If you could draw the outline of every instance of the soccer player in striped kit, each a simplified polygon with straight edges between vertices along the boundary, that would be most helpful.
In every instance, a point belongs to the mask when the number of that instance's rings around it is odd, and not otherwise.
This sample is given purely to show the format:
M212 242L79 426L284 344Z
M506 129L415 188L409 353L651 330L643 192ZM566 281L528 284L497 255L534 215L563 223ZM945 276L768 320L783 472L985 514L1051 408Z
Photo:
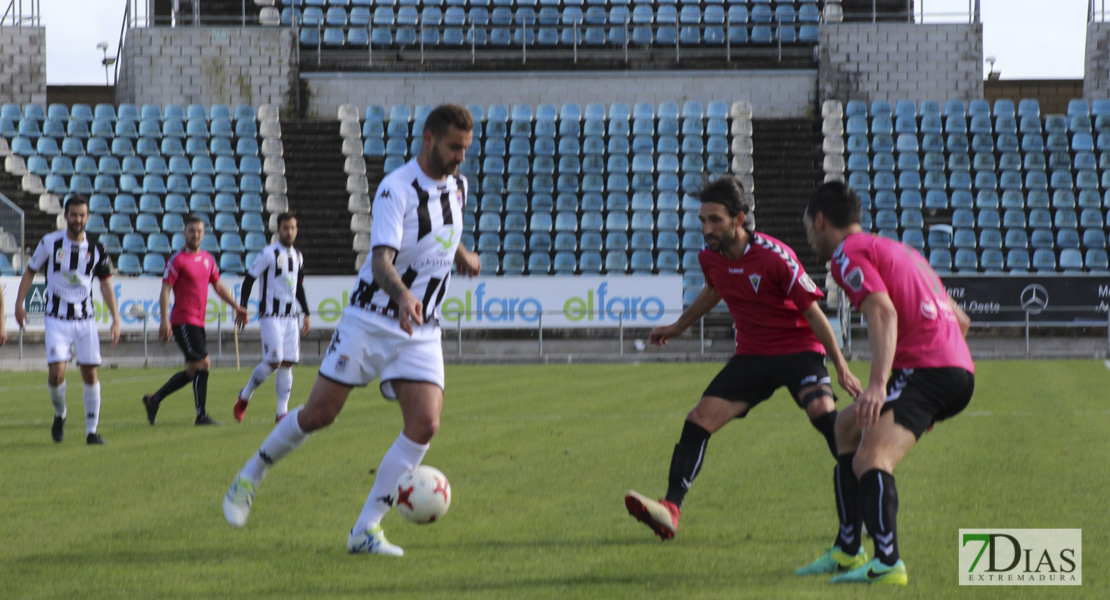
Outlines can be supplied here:
M395 483L404 473L420 464L438 427L443 403L444 373L439 323L440 307L454 268L466 276L478 275L481 266L477 254L459 245L467 187L466 179L456 172L474 135L472 117L465 107L443 104L427 115L420 154L385 177L379 186L373 205L372 255L360 271L356 287L336 329L307 402L282 419L233 481L223 503L225 518L231 527L243 527L249 516L255 491L270 467L302 444L310 433L332 424L354 387L364 387L380 376L380 390L385 397L398 400L403 419L403 430L381 460L371 492L347 540L348 552L403 556L403 549L387 541L379 521L393 507Z
M278 240L261 251L244 278L241 290L241 305L246 306L255 282L261 281L258 313L263 349L263 359L256 367L238 397L233 409L234 418L240 423L253 393L271 374L275 374L275 389L277 400L275 423L286 415L293 381L292 367L300 361L300 336L307 334L310 328L309 310L303 286L304 275L303 256L293 245L298 233L297 218L292 212L283 212L277 216ZM297 318L303 316L303 324ZM246 322L237 322L242 327Z
M161 401L167 396L192 382L196 415L194 424L198 426L219 425L206 411L207 384L211 363L206 347L206 333L204 327L208 285L212 286L218 296L233 308L236 321L246 320L246 310L237 303L233 295L222 283L215 259L199 247L206 231L204 221L192 214L185 222L186 247L171 257L167 264L160 295L160 339L168 341L172 335L185 356L186 368L175 374L154 394L144 396L142 400L150 424L154 425ZM174 297L173 309L170 313L169 304L171 290Z
M101 356L92 298L92 281L98 278L105 306L111 315L110 338L114 348L120 337L120 319L113 290L109 282L112 264L103 244L94 235L84 232L89 216L88 198L75 194L66 201L63 214L67 224L66 229L50 233L43 237L29 261L18 288L15 316L21 329L25 326L27 315L24 302L37 272L44 272L46 279L46 312L44 320L49 392L55 411L51 432L55 442L63 441L67 413L65 372L68 361L75 358L84 382L83 398L86 418L86 443L90 445L104 445L105 439L97 433L100 413L101 396L97 370Z

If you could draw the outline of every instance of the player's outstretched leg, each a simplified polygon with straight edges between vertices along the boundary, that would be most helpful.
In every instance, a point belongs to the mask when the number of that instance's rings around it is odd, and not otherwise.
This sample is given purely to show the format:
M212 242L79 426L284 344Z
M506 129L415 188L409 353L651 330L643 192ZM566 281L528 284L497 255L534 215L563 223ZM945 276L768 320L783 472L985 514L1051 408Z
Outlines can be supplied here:
M629 513L639 521L645 524L663 540L670 540L676 535L680 514L680 508L670 501L663 499L657 501L631 490L625 496L625 504Z
M154 425L161 400L192 382L193 378L189 376L187 371L183 370L172 375L163 386L153 394L143 396L142 403L146 411L149 424Z
M276 426L262 444L258 452L249 460L233 481L224 500L224 514L228 524L234 527L243 527L250 513L254 495L268 468L302 444L308 435L299 425L297 415L304 407L300 407L291 412L291 418L284 420Z
M264 383L274 370L269 363L263 361L256 366L246 384L239 394L233 409L234 418L239 422L243 421L244 414L249 402L252 397L255 390Z

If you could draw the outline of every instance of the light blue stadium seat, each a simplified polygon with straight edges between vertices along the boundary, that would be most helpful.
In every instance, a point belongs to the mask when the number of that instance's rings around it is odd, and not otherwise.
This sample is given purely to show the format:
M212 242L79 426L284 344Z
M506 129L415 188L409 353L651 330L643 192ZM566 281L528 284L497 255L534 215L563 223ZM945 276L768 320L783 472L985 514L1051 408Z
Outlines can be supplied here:
M240 275L246 271L242 255L236 253L222 252L219 256L219 267L221 272L225 274Z
M132 276L139 276L143 274L142 264L137 254L124 252L117 258L117 268L120 274Z

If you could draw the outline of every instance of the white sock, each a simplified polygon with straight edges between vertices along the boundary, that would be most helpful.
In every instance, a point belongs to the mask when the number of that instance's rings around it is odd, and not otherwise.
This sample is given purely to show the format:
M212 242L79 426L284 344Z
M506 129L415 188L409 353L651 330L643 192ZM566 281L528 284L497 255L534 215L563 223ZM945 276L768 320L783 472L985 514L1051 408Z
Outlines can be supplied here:
M301 445L308 436L301 428L298 421L299 412L304 407L298 407L278 423L262 444L259 450L246 464L241 472L242 475L256 484L260 482L265 476L267 469Z
M86 434L96 433L99 419L99 413L101 402L101 384L98 382L92 385L85 384L83 392L83 400L86 419Z
M288 406L292 388L293 376L291 367L277 368L275 376L275 390L277 399L276 406L276 414L279 416L288 413Z
M51 401L55 409L55 415L64 419L67 415L66 400L65 401L66 391L66 381L63 380L59 386L48 386Z
M264 361L256 366L251 375L247 383L240 393L239 397L245 401L249 401L257 388L263 384L273 371L269 364Z
M396 484L402 475L419 465L429 448L429 444L419 444L410 440L402 432L384 456L378 469L375 481L353 531L359 533L380 522L381 518L389 511L395 498Z

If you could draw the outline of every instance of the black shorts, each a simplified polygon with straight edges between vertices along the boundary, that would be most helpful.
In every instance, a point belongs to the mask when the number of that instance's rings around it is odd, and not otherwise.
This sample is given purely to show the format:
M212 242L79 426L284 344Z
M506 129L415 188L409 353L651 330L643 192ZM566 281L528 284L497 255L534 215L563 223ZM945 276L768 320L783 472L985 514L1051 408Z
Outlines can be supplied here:
M881 411L894 410L894 421L909 430L919 439L930 426L937 422L953 417L969 405L974 389L974 375L963 368L953 367L938 368L894 369L887 385L887 399Z
M179 347L183 352L187 362L194 362L202 360L208 356L206 348L206 332L203 327L187 324L172 324L173 336Z
M743 401L749 405L749 409L766 400L780 387L786 386L795 402L799 404L799 391L806 386L829 383L830 379L824 363L825 355L814 351L776 356L734 355L704 391L703 396L712 396L731 401ZM746 416L746 412L738 417Z

